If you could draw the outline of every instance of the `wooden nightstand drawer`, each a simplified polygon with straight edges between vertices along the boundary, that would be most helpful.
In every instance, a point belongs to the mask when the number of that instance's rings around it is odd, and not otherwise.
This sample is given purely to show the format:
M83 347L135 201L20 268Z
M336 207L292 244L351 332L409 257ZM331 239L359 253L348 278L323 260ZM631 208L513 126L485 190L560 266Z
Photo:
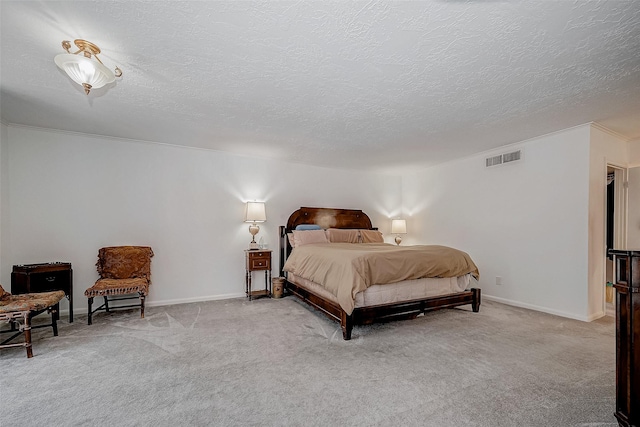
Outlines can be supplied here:
M266 259L270 258L271 253L266 251L248 251L248 254L250 258L255 259L262 258Z
M268 259L251 259L250 262L250 270L255 270L270 269L270 260Z
M252 271L255 270L271 270L271 252L257 251L255 252L248 252L247 261L247 269Z

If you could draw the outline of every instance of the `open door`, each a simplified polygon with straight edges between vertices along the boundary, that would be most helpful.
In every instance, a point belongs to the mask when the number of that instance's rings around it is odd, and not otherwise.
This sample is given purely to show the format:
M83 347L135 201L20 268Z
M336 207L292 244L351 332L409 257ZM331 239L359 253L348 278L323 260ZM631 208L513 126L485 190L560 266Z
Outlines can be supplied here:
M607 165L606 213L606 220L605 235L606 248L605 253L607 258L605 264L605 311L607 315L615 316L615 293L612 286L614 279L614 268L612 259L608 254L609 249L626 249L627 223L627 169L613 165Z

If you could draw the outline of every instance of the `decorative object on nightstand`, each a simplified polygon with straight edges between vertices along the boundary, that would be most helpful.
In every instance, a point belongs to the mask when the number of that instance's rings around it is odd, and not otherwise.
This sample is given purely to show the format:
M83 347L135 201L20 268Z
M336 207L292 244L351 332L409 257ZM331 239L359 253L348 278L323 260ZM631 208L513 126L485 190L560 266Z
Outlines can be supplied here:
M264 296L269 297L271 294L271 250L250 250L245 250L245 265L246 271L245 280L246 296L251 300L255 298ZM265 271L265 286L264 290L252 290L252 271Z
M253 224L249 226L249 231L252 236L252 240L249 247L250 250L258 250L259 246L255 240L255 236L261 230L257 224L266 221L266 217L265 204L262 202L247 202L246 205L245 218L245 222Z
M407 233L406 228L406 221L403 219L394 219L393 221L392 219L391 232L392 234L396 234L395 241L397 245L400 245L402 238L399 234L405 234Z

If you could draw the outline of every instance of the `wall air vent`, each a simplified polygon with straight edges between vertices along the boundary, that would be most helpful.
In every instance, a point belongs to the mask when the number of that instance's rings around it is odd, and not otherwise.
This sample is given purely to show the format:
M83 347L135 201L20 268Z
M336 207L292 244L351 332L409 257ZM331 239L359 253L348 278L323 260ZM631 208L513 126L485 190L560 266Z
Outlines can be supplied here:
M485 159L486 163L486 167L490 167L504 164L516 161L521 160L521 150L517 150L517 151L506 153L500 155L489 157Z
M503 160L502 159L502 155L497 155L499 156L495 156L487 158L486 159L486 167L489 167L498 165L502 164Z
M516 161L521 159L521 152L520 150L512 152L503 154L502 156L503 158L503 163L506 163Z

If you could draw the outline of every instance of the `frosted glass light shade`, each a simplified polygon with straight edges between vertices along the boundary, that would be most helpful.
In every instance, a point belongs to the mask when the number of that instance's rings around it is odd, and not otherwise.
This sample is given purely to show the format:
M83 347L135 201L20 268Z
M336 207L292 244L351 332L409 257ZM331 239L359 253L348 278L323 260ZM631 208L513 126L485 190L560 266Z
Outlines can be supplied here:
M245 222L257 223L260 222L265 222L266 220L265 204L262 202L247 202L246 205L245 218Z
M407 233L406 226L406 220L400 219L394 219L396 220L392 220L391 231L392 234L405 234Z
M88 84L92 88L99 88L115 81L115 77L114 73L101 63L81 55L71 54L58 54L54 59L57 66L61 69L75 82L80 85Z

